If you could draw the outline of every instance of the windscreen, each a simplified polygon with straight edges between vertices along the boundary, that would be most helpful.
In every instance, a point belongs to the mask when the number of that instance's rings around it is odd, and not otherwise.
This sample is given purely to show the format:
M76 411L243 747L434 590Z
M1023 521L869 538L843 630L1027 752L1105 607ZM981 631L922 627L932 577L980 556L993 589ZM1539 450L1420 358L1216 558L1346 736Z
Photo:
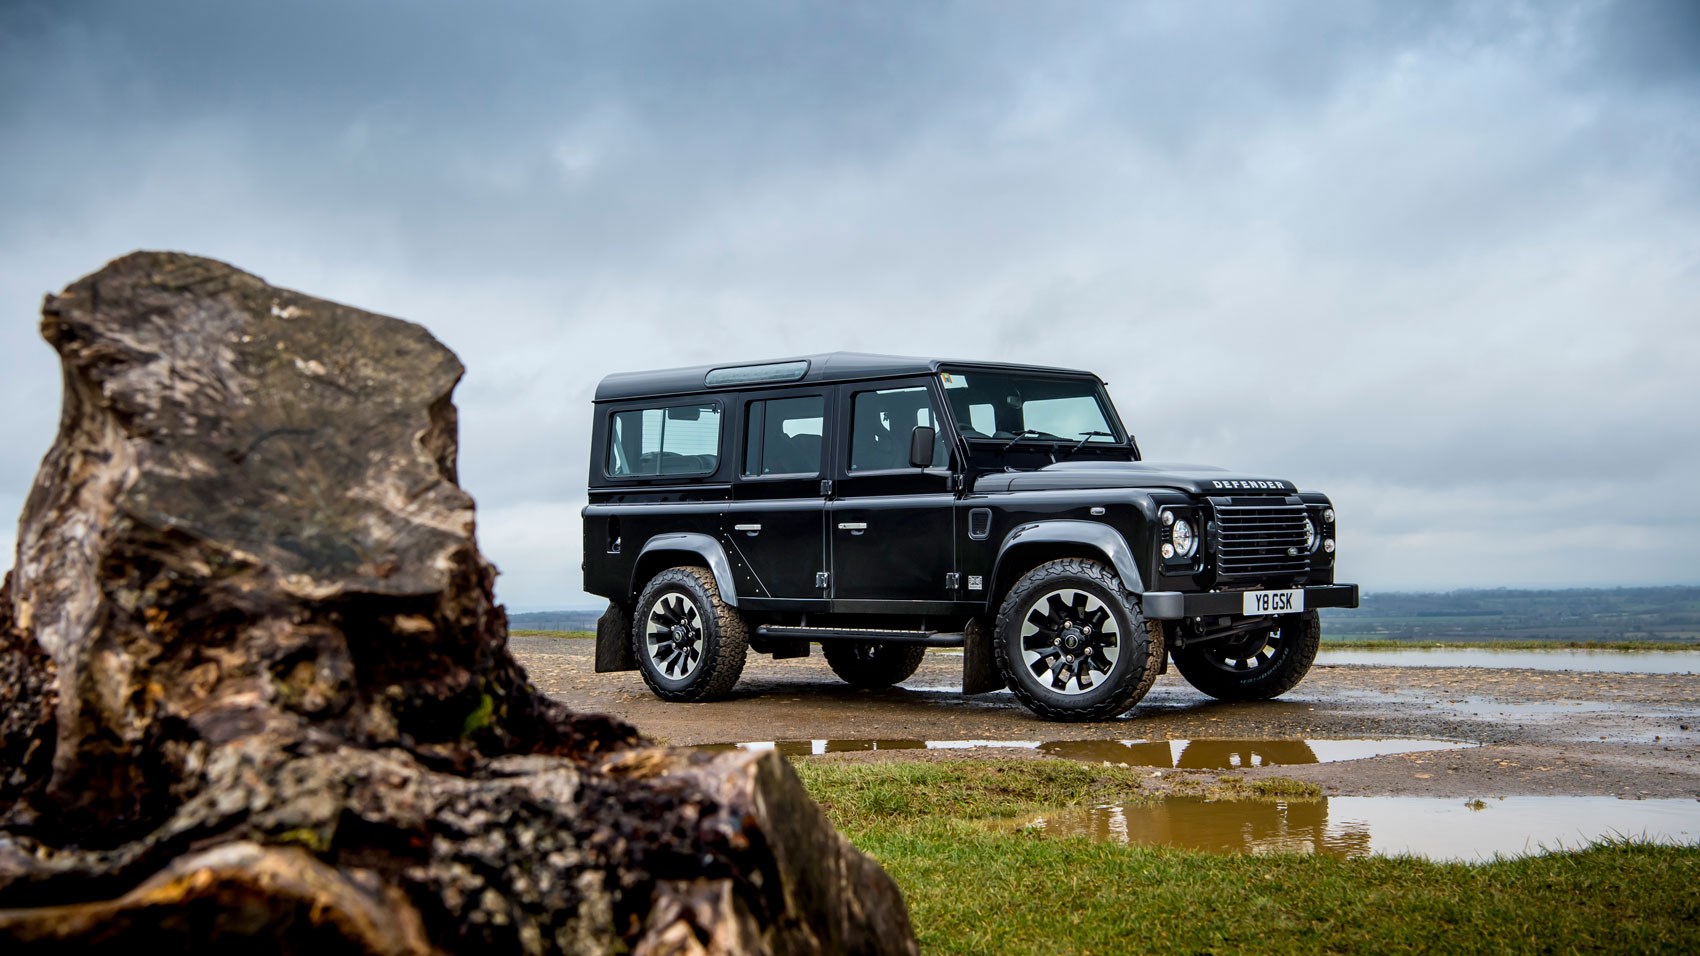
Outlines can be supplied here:
M965 439L1010 441L1021 437L1038 440L1098 443L1115 443L1121 440L1104 406L1098 382L1092 379L1053 377L969 370L941 372L941 379L950 409Z

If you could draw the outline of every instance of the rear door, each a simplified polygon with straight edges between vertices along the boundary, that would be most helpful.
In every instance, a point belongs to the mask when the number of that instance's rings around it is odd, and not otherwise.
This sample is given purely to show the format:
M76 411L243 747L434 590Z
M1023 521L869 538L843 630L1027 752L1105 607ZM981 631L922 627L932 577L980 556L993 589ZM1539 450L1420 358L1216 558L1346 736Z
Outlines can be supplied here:
M828 570L823 481L828 474L826 428L833 395L830 389L799 389L749 394L741 397L739 456L724 540L738 577L740 600L787 602L770 606L812 609L808 601L822 607L827 594L819 576Z

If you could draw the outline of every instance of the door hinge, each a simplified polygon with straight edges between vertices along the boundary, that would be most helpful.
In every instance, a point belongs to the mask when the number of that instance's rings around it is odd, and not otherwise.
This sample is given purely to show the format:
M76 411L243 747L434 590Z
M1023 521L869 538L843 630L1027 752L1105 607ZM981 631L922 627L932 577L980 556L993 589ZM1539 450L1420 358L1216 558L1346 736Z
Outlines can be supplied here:
M960 588L960 574L956 572L948 572L945 577L945 586L947 591L954 592Z
M825 571L819 571L815 577L815 585L817 589L826 589L829 585L829 573Z

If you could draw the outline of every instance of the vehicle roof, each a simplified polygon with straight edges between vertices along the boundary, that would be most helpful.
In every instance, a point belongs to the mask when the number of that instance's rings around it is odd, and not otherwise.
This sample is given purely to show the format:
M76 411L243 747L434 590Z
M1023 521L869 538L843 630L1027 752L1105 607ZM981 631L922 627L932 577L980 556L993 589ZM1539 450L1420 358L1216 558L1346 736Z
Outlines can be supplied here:
M596 389L594 401L600 402L673 395L804 386L813 384L932 374L943 368L976 368L993 371L1056 373L1097 377L1089 372L1064 368L981 361L965 361L840 351L820 354L649 371L616 373L603 378ZM704 380L710 371L787 363L808 362L807 372L800 378L788 381L707 387Z

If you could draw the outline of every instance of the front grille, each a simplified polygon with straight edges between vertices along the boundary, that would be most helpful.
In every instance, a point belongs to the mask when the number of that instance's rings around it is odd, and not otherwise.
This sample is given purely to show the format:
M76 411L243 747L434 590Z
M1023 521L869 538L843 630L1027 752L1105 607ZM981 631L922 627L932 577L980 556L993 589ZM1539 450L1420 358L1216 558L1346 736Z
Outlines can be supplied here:
M1246 579L1298 574L1310 568L1310 556L1305 547L1304 525L1306 510L1302 504L1288 503L1277 499L1260 502L1212 498L1216 526L1214 544L1218 576L1226 578Z

